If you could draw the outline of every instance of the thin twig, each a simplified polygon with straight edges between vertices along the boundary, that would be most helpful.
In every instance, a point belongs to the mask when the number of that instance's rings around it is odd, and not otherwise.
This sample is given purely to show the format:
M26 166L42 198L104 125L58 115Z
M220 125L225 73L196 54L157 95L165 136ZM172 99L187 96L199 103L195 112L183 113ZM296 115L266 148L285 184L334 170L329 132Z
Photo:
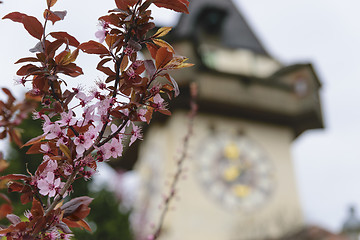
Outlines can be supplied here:
M188 118L188 129L186 134L183 140L183 148L182 153L177 162L177 169L174 177L171 183L170 188L168 195L165 200L163 209L161 213L157 228L156 227L155 233L148 238L153 240L157 239L161 234L163 227L164 222L166 215L169 211L170 205L176 194L176 187L180 179L180 177L183 171L183 166L184 162L187 157L188 153L189 142L193 132L193 124L197 111L196 97L197 95L197 87L195 83L190 84L191 100L190 104L191 108Z

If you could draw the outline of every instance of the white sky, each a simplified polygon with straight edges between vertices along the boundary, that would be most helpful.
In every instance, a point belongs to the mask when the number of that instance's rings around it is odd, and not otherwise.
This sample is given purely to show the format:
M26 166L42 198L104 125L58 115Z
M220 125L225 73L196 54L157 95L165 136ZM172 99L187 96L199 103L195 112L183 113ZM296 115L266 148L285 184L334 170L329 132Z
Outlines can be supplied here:
M360 188L356 187L360 184L360 145L360 97L359 90L360 69L359 65L360 45L359 15L360 2L356 0L271 0L237 0L236 3L264 45L273 56L285 64L300 62L312 62L323 84L321 92L326 129L306 132L296 140L292 149L302 205L307 222L318 224L336 231L341 229L341 225L346 215L346 209L349 204L356 204L360 209ZM9 20L1 20L0 25L1 36L0 41L0 86L9 86L19 97L24 91L22 87L14 87L12 80L18 67L12 64L21 57L29 56L27 51L36 44L36 40L26 34L22 26ZM80 42L95 39L94 33L97 29L97 17L114 7L113 0L96 1L92 0L59 0L55 10L68 10L68 15L64 22L60 22L55 25L56 29L66 30L77 37ZM4 4L0 5L0 17L12 11L19 11L31 15L40 16L45 5L45 0L4 0ZM80 81L91 82L99 76L94 67L98 57L93 57L92 61L86 61L80 56L80 66L88 66L84 70L88 78L80 77ZM174 25L177 17L162 11L154 16L163 25Z

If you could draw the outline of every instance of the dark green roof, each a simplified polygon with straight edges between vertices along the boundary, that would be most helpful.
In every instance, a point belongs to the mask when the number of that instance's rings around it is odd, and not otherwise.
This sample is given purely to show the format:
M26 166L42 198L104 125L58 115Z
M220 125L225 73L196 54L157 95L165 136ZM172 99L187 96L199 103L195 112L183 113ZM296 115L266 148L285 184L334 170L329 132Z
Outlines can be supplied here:
M190 4L189 8L190 14L182 14L174 31L177 37L184 38L193 37L196 33L196 28L198 25L199 18L209 9L216 9L226 14L225 15L221 31L218 33L220 36L221 45L231 48L241 48L248 49L259 54L268 55L268 53L257 38L240 12L240 11L231 0L190 0Z

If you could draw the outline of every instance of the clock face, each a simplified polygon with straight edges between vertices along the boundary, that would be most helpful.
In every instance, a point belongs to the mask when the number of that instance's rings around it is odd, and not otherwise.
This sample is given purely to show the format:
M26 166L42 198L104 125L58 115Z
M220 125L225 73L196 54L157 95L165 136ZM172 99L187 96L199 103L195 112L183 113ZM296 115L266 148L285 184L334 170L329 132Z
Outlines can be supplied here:
M244 135L231 136L224 134L213 134L203 142L198 157L199 168L197 172L199 180L210 196L221 202L221 204L228 208L237 208L245 210L253 210L266 202L271 194L275 185L272 165L264 150L256 143Z

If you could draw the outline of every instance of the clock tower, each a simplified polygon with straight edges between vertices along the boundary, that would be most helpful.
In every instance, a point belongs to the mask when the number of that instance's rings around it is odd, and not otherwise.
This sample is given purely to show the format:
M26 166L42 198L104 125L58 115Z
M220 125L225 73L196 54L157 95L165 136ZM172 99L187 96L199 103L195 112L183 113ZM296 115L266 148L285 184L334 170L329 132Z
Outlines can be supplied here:
M167 40L171 42L178 54L189 57L195 67L179 71L173 75L178 82L182 93L171 106L172 116L165 120L154 119L139 147L138 161L136 167L142 179L142 185L136 208L136 218L146 232L151 233L150 224L158 221L160 213L159 206L162 202L162 196L169 191L166 183L170 181L176 170L177 164L175 160L182 145L182 140L187 130L187 116L189 97L189 84L194 81L198 86L198 99L199 111L194 121L194 131L190 140L189 159L185 160L186 179L180 181L177 188L179 199L173 203L175 210L169 212L166 218L161 239L174 240L197 240L201 239L214 240L246 240L275 239L304 227L304 222L298 196L290 150L293 140L308 129L323 128L323 124L319 96L320 83L311 63L302 63L285 66L270 56L256 37L235 5L229 0L192 0L190 4L190 14L181 16L178 23Z

